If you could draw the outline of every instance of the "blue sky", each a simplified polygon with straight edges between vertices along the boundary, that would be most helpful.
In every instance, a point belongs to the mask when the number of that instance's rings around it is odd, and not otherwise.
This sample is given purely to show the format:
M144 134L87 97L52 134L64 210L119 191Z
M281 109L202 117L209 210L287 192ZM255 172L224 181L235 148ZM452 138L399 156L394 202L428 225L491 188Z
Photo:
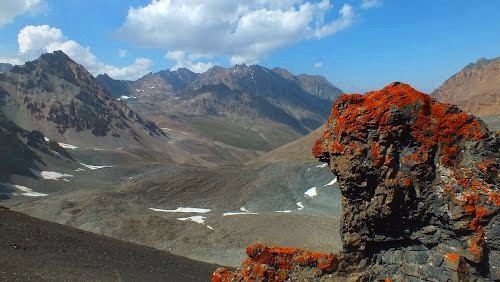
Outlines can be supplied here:
M9 7L0 12L0 61L19 63L37 57L40 53L61 48L95 74L105 72L117 78L135 78L147 72L184 66L200 72L214 64L228 66L234 63L256 63L268 67L283 67L296 74L306 73L323 75L346 92L362 92L380 88L393 81L404 81L425 92L431 91L466 65L482 57L491 58L500 56L500 1L430 0L409 1L393 0L329 0L248 0L246 5L234 4L239 1L178 0L153 2L149 0L64 1L48 0L4 0ZM22 33L22 47L17 40Z

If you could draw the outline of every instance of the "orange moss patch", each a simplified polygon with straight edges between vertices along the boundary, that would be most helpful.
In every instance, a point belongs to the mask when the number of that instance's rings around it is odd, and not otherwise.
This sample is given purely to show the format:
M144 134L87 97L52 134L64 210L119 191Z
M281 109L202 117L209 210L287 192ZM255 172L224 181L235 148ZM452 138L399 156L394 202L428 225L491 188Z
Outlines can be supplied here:
M371 151L375 164L381 165L379 153L380 144L374 140L367 140L367 130L371 130L375 126L377 131L381 132L395 130L391 123L391 111L395 108L400 110L407 109L412 111L412 120L406 120L411 128L411 135L420 143L421 149L417 155L412 156L412 160L419 161L428 159L424 152L432 151L440 146L444 165L452 165L459 157L460 152L455 146L461 139L476 140L483 138L484 132L479 122L465 113L455 109L448 105L436 102L429 96L414 89L410 85L399 83L393 83L379 91L373 91L363 95L358 94L342 95L334 105L328 123L335 125L331 132L327 130L313 148L313 154L317 157L324 153L339 154L355 140L363 140L371 147ZM323 147L324 143L331 143L329 148Z
M460 256L452 253L447 253L445 257L450 261L458 261L460 258Z
M271 247L260 244L255 244L246 249L248 259L244 261L241 268L235 273L223 268L217 270L212 277L212 282L222 282L235 280L240 281L286 281L290 273L295 270L306 267L315 268L323 273L332 273L337 269L339 262L339 257L333 254L329 254L309 252L297 249L275 247Z
M404 187L405 187L407 188L411 186L411 179L408 177L406 177L404 181Z
M370 151L372 156L372 160L375 166L380 166L383 159L381 154L379 153L380 149L380 147L379 143L374 143L371 147Z
M495 160L491 159L487 159L478 164L479 169L485 172L497 173L497 170L494 165L495 165Z
M493 192L489 194L489 201L492 201L496 206L500 206L500 193L496 192Z
M317 253L307 252L302 250L289 248L269 247L261 244L257 244L248 247L246 251L248 256L252 263L266 264L274 268L286 270L293 270L296 266L307 267L317 267L322 270L328 271L334 268L338 262L338 260L336 256L332 254Z

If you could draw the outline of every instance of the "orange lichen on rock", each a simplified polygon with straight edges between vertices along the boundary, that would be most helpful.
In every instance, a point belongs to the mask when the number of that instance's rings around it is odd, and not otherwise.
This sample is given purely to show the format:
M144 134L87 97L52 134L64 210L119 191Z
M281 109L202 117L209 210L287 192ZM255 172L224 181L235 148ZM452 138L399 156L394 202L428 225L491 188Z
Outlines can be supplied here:
M447 255L446 253L446 258L451 261L459 261L460 257L460 256L453 253L448 253Z
M414 89L409 85L395 82L379 91L373 91L364 95L354 94L346 94L341 96L334 105L328 124L334 124L333 128L319 140L313 148L313 154L318 158L325 152L323 142L331 143L329 154L338 154L342 152L344 147L350 145L349 143L360 139L369 145L375 167L381 165L379 153L380 144L375 138L368 139L367 130L374 129L381 133L402 129L394 125L391 114L395 108L400 111L411 111L406 129L410 129L410 134L419 142L422 148L413 159L428 159L423 153L434 148L439 149L445 165L450 165L459 158L459 151L455 146L457 142L463 139L478 140L483 137L484 131L479 122L472 117L446 104L442 104L435 101L429 96Z
M320 273L331 273L336 270L339 260L338 255L309 252L297 249L288 248L272 247L260 244L256 244L248 247L246 251L248 258L242 265L238 272L241 277L245 277L246 281L254 280L257 281L287 281L289 273L299 268L310 268L315 269ZM238 275L224 268L220 268L213 274L212 281L219 282L237 280Z
M422 277L422 280L453 280L459 272L463 280L491 279L500 281L500 272L490 267L495 261L492 251L500 250L496 226L500 202L499 183L500 135L488 130L482 121L461 111L457 107L437 102L429 96L401 83L393 83L381 90L360 94L342 95L334 104L324 132L312 149L314 156L322 162L326 162L337 177L342 197L343 218L340 230L343 247L342 255L315 253L295 249L253 245L247 249L248 258L235 273L220 268L214 275L213 281L314 281L326 274L345 277L352 275L359 281L387 280L393 278Z

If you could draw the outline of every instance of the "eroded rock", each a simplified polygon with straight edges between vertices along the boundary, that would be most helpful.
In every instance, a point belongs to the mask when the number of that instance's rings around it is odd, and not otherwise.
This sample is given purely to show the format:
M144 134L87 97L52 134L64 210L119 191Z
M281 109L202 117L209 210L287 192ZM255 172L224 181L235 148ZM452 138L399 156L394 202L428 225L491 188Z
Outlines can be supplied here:
M270 274L286 273L283 279L280 275L251 278L258 280L275 281L304 279L326 281L330 279L346 278L364 280L427 280L432 281L463 280L500 280L498 209L500 204L499 183L500 137L498 133L491 132L481 120L466 114L456 107L436 102L429 96L415 90L408 85L395 82L379 91L341 96L334 105L324 133L314 146L313 153L320 161L327 162L338 179L342 195L343 219L341 230L344 252L338 255L322 255L335 257L335 267L325 270L318 267L318 263L310 265L296 264L291 268L273 262L282 258L289 250L266 255L266 260L259 260L249 253L249 258L235 274L220 270L214 274L214 282L217 275L224 273L220 281L247 281L253 271L245 272L248 268L265 267Z

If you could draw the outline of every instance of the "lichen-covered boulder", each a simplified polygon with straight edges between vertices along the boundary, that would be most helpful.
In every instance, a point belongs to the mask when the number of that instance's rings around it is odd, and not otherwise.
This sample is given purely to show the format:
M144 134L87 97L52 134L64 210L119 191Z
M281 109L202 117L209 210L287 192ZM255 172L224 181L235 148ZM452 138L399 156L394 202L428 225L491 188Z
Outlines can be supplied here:
M337 257L337 267L311 280L327 281L331 278L346 277L363 280L428 280L432 281L463 280L500 280L500 219L498 212L500 203L499 182L500 138L499 134L488 130L482 121L463 112L455 106L439 103L427 95L417 91L408 85L395 82L379 91L341 96L334 105L324 133L314 146L313 153L320 161L327 162L338 179L342 195L343 219L341 230L344 252ZM299 277L315 267L301 267L287 273L287 277ZM246 276L240 272L231 278L243 282ZM264 265L276 270L273 265L252 261L253 264Z

